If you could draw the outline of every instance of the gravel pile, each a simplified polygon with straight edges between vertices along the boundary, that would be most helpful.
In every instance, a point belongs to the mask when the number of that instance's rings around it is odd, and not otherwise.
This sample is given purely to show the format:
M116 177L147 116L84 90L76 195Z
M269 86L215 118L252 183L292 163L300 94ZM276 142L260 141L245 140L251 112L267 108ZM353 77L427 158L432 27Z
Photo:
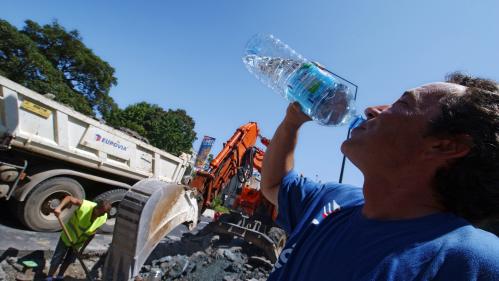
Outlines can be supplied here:
M192 281L201 280L205 281L210 280L237 281L235 280L266 280L272 268L271 262L264 256L262 251L237 237L230 237L217 235L209 232L208 228L195 235L186 232L181 239L166 238L157 246L142 269L140 276L146 281L152 273L160 272L162 276L161 280L187 280Z

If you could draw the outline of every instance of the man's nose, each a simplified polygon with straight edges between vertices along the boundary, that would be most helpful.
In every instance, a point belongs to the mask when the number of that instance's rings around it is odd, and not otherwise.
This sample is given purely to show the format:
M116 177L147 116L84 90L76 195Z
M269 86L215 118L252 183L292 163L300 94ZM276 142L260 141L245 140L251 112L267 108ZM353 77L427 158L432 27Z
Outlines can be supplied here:
M367 107L365 110L365 114L368 120L376 117L382 112L388 108L389 108L389 105L381 105L377 106Z

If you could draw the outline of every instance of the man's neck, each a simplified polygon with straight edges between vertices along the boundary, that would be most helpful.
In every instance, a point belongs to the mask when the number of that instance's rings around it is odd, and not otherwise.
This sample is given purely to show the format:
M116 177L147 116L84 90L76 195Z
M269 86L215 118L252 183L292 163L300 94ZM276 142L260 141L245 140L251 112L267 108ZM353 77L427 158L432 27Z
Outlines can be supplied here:
M430 182L423 179L425 177L400 180L392 178L388 179L381 177L370 177L366 176L364 186L365 205L362 212L367 218L374 219L384 219L388 220L403 219L409 219L421 217L434 213L443 211L442 206L438 203L434 197Z

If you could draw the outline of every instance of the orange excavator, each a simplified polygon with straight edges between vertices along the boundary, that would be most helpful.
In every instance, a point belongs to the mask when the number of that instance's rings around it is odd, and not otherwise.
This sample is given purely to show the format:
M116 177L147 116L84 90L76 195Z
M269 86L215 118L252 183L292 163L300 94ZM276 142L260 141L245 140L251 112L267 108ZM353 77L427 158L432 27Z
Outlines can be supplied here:
M255 147L256 141L260 137L263 144L267 146L270 141L265 138L260 136L258 127L255 122L250 122L238 128L231 138L225 143L222 150L210 163L208 171L197 171L195 176L189 186L195 187L204 197L202 207L210 206L211 202L229 182L236 175L241 183L247 181L253 174L252 166L260 172L263 159L264 153L261 149Z
M258 123L250 122L238 128L231 138L224 145L223 149L211 162L208 171L198 171L190 184L204 197L200 202L200 210L210 207L213 200L218 197L224 206L228 208L229 212L217 217L212 229L216 232L230 236L236 235L263 249L272 262L276 260L286 241L286 236L284 231L276 226L274 222L277 212L275 206L268 201L259 190L258 179L253 176L254 170L261 171L264 151L255 146L258 137L266 147L271 141L259 135Z
M286 233L273 223L277 214L275 207L265 199L259 189L258 180L254 175L254 170L261 171L264 152L255 146L259 137L264 145L268 145L269 140L260 136L257 123L251 122L238 128L231 138L225 143L223 149L211 162L208 171L197 171L191 182L186 185L165 183L156 179L146 179L138 182L127 192L118 209L112 243L108 251L103 272L103 280L132 280L138 273L149 255L162 238L180 224L184 224L191 230L195 228L201 213L212 205L216 198L230 211L219 216L210 226L212 230L226 237L239 236L263 250L273 263L275 262L286 241Z

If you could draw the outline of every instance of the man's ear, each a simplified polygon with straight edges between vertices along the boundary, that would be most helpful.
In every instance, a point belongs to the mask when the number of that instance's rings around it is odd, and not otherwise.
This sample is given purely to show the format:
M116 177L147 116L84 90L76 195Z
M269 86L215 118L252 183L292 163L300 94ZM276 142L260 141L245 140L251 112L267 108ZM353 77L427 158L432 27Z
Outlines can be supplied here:
M424 155L426 159L443 160L451 160L463 157L469 153L472 147L473 143L471 136L467 134L461 134L457 135L438 137L428 137L427 139L428 143Z

